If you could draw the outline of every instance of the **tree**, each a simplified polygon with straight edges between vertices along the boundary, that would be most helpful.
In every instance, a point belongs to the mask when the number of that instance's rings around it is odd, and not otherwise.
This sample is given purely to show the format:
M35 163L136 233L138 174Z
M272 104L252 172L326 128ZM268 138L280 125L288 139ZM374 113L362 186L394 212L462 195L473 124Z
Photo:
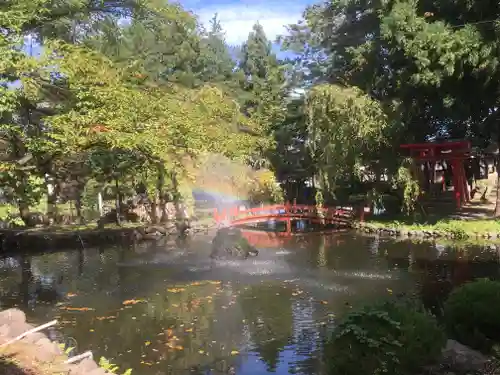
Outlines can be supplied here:
M314 87L308 95L306 104L307 108L308 140L311 152L317 164L319 175L319 183L324 193L329 194L334 193L340 181L344 182L348 181L352 175L360 175L363 167L371 162L385 141L384 133L389 126L388 118L378 102L363 94L361 90L354 88L345 88L335 85L324 84Z
M202 82L218 83L222 83L234 89L234 71L236 67L236 63L231 55L231 51L225 40L225 33L216 13L210 21L210 26L207 32L203 33L201 42L202 52L201 56L203 60L203 72L201 78Z
M268 40L261 25L256 23L247 40L242 47L242 54L239 64L239 70L242 75L241 84L242 93L239 100L242 112L258 126L258 131L263 137L259 149L253 157L252 165L257 168L263 165L266 153L270 152L274 146L271 139L273 126L284 120L285 110L284 100L287 94L287 88L285 84L285 66L280 64L271 49L271 44Z
M305 20L301 24L290 26L291 35L285 39L286 49L302 44L306 46L300 64L307 67L308 73L322 72L315 77L318 81L325 77L330 81L359 87L371 97L380 101L386 113L399 116L400 125L392 135L392 143L397 144L412 141L424 141L432 137L471 137L483 144L491 137L498 137L497 123L498 83L499 72L497 58L499 49L497 21L499 14L498 4L485 2L480 5L455 1L409 0L390 2L358 2L353 0L326 2L308 8L304 14Z

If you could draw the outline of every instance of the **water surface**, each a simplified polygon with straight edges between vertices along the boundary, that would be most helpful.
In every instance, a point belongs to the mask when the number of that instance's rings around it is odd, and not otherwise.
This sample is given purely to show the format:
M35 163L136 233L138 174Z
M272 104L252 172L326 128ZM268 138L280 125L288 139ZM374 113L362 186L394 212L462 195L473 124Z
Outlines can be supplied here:
M159 243L93 249L76 249L66 252L5 258L0 261L0 308L15 306L24 309L32 322L41 323L57 318L61 321L53 336L76 348L74 352L93 351L95 358L106 357L123 369L132 368L136 374L220 374L229 372L249 375L274 373L321 374L320 343L339 317L355 305L402 294L420 294L427 304L438 305L452 286L477 277L498 277L498 252L495 246L448 246L391 241L349 233L324 235L308 234L291 239L275 238L272 233L252 233L260 252L257 257L244 260L230 259L215 261L209 258L211 235Z

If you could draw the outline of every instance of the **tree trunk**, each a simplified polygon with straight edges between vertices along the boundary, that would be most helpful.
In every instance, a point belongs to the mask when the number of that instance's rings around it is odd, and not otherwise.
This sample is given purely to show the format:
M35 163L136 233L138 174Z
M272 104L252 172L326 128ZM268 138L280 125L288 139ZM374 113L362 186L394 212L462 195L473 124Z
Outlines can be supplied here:
M151 206L151 211L150 215L152 224L157 224L158 222L158 217L157 213L158 201L156 195L155 193L155 195L152 199Z
M115 194L116 198L115 200L116 220L116 224L119 226L121 226L121 199L119 189L119 182L117 177L115 180L115 186L116 190Z
M82 210L82 204L81 200L83 187L82 184L78 184L77 189L75 200L76 216L76 220L77 224L82 224L84 220L83 221Z
M497 183L496 190L496 203L495 207L494 216L496 218L500 218L500 170L500 166L499 159L498 161L499 156L496 156L496 164L497 176L497 180L496 185Z
M157 189L159 198L159 202L160 214L159 221L160 223L164 223L168 221L168 216L166 210L166 203L164 187L165 183L165 171L163 165L159 166L158 174Z
M49 174L47 173L45 176L45 180L47 191L47 216L55 221L56 221L57 213L57 193L56 188L53 177Z
M173 190L173 202L175 207L175 211L176 225L181 227L183 223L184 225L184 219L183 208L181 204L181 196L179 191L179 187L177 177L175 172L174 171L171 175Z
M30 223L29 216L30 212L29 205L25 202L21 200L18 200L18 205L19 211L21 218L25 224L27 226L31 226L31 221Z

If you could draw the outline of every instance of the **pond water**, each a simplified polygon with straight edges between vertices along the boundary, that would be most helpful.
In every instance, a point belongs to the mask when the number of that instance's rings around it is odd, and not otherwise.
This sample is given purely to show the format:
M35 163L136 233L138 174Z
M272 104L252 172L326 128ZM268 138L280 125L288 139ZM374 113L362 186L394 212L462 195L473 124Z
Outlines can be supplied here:
M53 336L76 348L75 353L92 350L95 358L106 357L123 369L132 368L136 374L220 374L224 373L249 374L321 374L320 343L339 316L358 304L402 294L419 294L427 305L437 305L451 287L477 277L498 277L498 250L496 246L482 246L426 244L399 242L349 233L309 234L288 239L275 237L272 233L263 234L255 232L248 235L259 247L259 256L245 259L214 260L209 257L212 234L157 244L145 244L104 248L76 249L72 251L38 255L21 255L0 260L0 309L16 306L26 311L30 322L41 323L57 318L60 322Z

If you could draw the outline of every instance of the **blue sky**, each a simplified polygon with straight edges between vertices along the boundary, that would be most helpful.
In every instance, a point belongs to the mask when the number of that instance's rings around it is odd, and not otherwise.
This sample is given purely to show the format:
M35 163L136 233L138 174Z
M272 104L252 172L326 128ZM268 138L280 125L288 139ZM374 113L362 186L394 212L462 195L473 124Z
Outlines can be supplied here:
M226 39L229 44L238 45L245 41L254 23L258 21L263 27L269 39L274 40L276 36L285 33L284 25L295 23L301 18L302 13L306 6L316 2L312 0L211 0L178 0L186 10L191 10L197 15L202 23L206 25L216 12L226 33Z

